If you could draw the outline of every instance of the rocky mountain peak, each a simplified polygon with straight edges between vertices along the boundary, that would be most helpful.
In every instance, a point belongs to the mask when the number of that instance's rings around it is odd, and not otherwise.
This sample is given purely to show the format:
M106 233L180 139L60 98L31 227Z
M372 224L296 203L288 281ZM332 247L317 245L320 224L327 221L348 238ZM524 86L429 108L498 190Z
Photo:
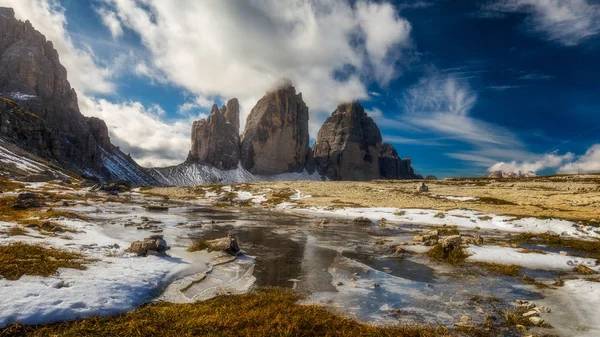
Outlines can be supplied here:
M338 105L337 109L327 119L319 131L313 150L313 156L316 162L318 171L332 180L370 180L379 178L379 163L378 159L382 141L380 130L372 119L368 117L360 103L356 101Z
M16 19L12 8L0 8L0 97L5 101L0 106L1 125L0 136L24 150L56 163L73 172L92 174L103 180L119 179L126 180L136 184L157 184L156 180L151 177L128 156L124 155L119 149L111 144L106 125L101 119L89 119L81 114L78 106L77 95L67 79L67 70L60 62L58 53L51 42L46 40L45 36L35 29L29 21L24 22Z
M302 97L290 83L285 83L285 85L267 94L260 99L250 113L247 120L245 130L241 137L241 150L240 157L243 167L254 174L277 174L289 172L298 172L304 170L309 150L309 135L308 130L309 110Z
M379 154L379 159L380 175L382 179L389 179L393 180L398 179L421 179L422 177L415 174L411 164L411 159L407 158L401 159L394 147L388 143L384 143L381 148Z
M239 103L237 99L233 98L227 102L227 105L219 109L217 105L213 105L211 112L208 118L199 121L195 121L192 126L192 147L186 162L191 163L197 163L210 165L220 169L224 169L229 170L237 167L239 160Z

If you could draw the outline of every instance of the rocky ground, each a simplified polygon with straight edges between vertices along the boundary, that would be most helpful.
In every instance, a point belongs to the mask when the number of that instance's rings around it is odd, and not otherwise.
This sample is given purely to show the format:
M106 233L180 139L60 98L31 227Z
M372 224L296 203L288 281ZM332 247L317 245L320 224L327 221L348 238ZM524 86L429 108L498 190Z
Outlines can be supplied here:
M281 299L270 299L252 291L266 285L295 289L303 298L295 298L296 303L324 308L336 314L379 326L412 325L411 336L459 335L527 335L596 336L600 331L595 305L600 298L598 209L600 175L580 175L516 179L462 179L435 181L376 181L363 183L299 181L200 186L192 188L131 188L126 185L93 186L93 182L64 179L46 183L26 183L0 180L0 259L0 295L4 300L0 305L0 335L47 334L80 335L88 320L72 325L29 327L15 324L36 324L136 311L112 320L122 335L138 324L127 319L146 319L140 316L168 311L207 310L209 305L224 305L223 293L245 301L262 301L265 309ZM310 328L299 323L311 315L299 308L289 307L299 317L287 321L289 330ZM408 332L376 328L371 335L394 335ZM186 307L176 307L217 296L218 300ZM159 306L134 310L147 301L159 301ZM359 324L346 336L368 328ZM86 328L92 336L109 332ZM180 323L197 324L182 314ZM266 321L254 332L265 334ZM271 318L266 311L248 314ZM230 324L223 328L235 334ZM247 255L236 257L239 249Z

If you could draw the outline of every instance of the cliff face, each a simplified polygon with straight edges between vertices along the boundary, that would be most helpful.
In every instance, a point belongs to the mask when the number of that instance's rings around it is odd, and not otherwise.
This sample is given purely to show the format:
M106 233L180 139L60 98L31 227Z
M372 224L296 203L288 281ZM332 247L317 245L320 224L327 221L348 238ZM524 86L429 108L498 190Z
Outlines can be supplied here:
M411 161L409 158L401 159L394 147L388 143L384 143L381 148L379 155L379 161L380 175L382 179L396 180L397 179L422 179L422 177L415 174L411 165Z
M296 94L295 88L289 84L277 90L269 93L258 101L248 117L244 133L241 138L241 146L240 159L244 168L254 174L278 174L290 172L299 172L304 169L309 151L309 138L308 129L309 111L300 94Z
M194 122L192 128L192 145L190 153L186 162L205 164L221 169L229 170L237 167L239 160L239 105L238 100L235 98L228 101L227 105L222 107L219 111L218 105L214 105L208 119Z
M122 179L138 184L152 184L157 182L151 177L128 156L112 145L108 136L108 131L104 122L98 119L88 119L80 113L75 92L68 82L66 69L60 63L58 54L52 43L33 27L29 21L23 22L16 19L11 8L0 8L0 97L4 97L0 103L0 114L3 118L0 124L0 136L30 152L55 162L61 166L74 172L94 175L103 180Z
M326 120L320 130L313 148L313 155L316 162L317 171L333 180L353 180L362 181L378 179L380 175L378 159L382 141L380 130L372 119L366 115L363 107L357 101L347 104L341 104Z

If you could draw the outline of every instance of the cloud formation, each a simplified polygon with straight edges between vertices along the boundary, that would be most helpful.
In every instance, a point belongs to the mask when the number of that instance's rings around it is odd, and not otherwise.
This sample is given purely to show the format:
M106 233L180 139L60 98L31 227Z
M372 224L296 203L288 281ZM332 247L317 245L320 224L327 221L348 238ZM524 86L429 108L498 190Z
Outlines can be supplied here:
M311 109L313 122L321 122L326 113L333 110L339 101L368 98L367 84L374 81L384 86L399 74L399 67L411 52L410 23L399 15L396 9L388 2L359 1L352 5L342 0L311 1L305 0L292 1L260 0L253 1L179 0L177 7L166 1L103 0L105 13L114 13L122 26L137 33L152 56L151 64L145 65L163 73L166 79L196 95L204 97L239 98L242 104L242 121L256 101L283 78L291 79Z
M545 39L555 41L567 46L574 46L580 44L585 40L600 34L600 4L585 0L503 0L484 7L486 11L493 11L509 13L526 13L528 16L525 23L527 28L530 32L543 35Z
M500 171L510 173L525 173L532 172L536 173L545 169L556 169L568 162L572 161L575 157L573 153L567 153L563 155L559 155L555 153L549 153L542 156L538 159L534 161L525 161L519 162L515 161L509 162L500 162L493 165L488 169L488 172Z
M576 158L576 160L570 163L566 164L559 169L559 173L589 173L600 172L600 144L595 144L588 149L585 154Z
M163 120L165 112L160 106L155 105L147 107L138 102L113 103L103 99L84 97L80 102L80 108L85 115L99 117L107 123L112 143L120 147L125 153L129 153L140 165L148 167L157 166L167 166L179 164L187 155L190 148L190 131L193 120L208 117L204 115L196 115L183 119L168 121Z
M416 84L405 91L403 99L405 114L401 119L420 128L446 135L453 139L469 143L478 146L485 146L485 144L494 144L498 146L520 146L521 142L515 135L508 130L473 117L469 114L477 102L477 93L471 89L467 80L458 78L451 73L446 75L435 70L424 77Z

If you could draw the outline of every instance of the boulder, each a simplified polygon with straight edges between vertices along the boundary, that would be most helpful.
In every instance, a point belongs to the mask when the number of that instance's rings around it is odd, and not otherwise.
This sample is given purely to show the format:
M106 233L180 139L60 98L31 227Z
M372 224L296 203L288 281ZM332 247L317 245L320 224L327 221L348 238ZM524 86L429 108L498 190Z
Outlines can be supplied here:
M428 187L425 183L421 183L421 184L417 186L417 191L421 193L424 193L429 192L429 188Z
M227 237L205 241L210 250L217 251L222 251L234 256L240 254L241 250L236 239L230 235L225 236Z
M192 128L192 146L186 162L210 165L217 168L228 170L237 168L239 160L240 137L239 136L239 103L237 99L233 98L227 102L227 105L219 109L217 105L213 105L210 115L207 119L194 122Z
M244 132L241 137L241 144L240 157L243 167L251 173L269 175L291 172L301 172L305 167L309 150L309 134L308 130L309 110L302 98L302 93L296 94L296 90L290 83L286 84L274 91L268 93L259 100L248 116Z
M16 201L12 206L13 209L20 210L25 210L27 209L40 207L41 205L37 197L34 193L28 193L30 192L26 193L23 193L19 194L17 199Z
M379 155L382 144L382 137L379 129L373 120L367 116L363 107L357 101L340 105L323 124L319 132L312 150L318 172L332 180L341 180L364 181L372 180L380 178Z
M126 252L133 253L143 257L150 255L161 256L166 256L166 251L170 249L162 235L153 235L141 241L136 241L132 242L129 248L125 250Z

